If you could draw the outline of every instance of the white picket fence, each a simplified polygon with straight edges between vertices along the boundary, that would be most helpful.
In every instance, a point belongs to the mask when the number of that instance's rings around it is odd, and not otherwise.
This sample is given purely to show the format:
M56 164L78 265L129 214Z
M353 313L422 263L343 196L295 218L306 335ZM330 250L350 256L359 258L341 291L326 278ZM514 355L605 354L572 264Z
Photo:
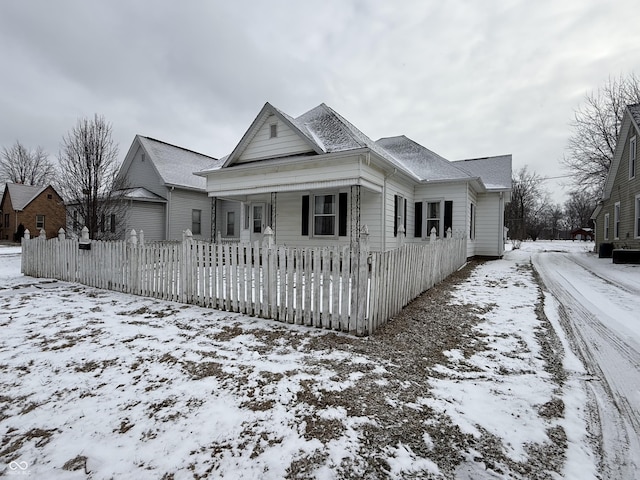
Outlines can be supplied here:
M63 232L55 239L47 240L42 231L39 237L31 238L26 234L22 242L22 272L26 275L51 278L107 289L257 316L294 324L333 329L363 335L370 334L396 314L413 299L463 265L466 260L466 244L464 238L450 238L422 244L408 244L389 252L370 252L366 238L350 247L296 248L274 245L269 234L263 243L248 244L212 243L193 240L188 231L181 243L145 243L135 235L127 241L105 241L66 239Z

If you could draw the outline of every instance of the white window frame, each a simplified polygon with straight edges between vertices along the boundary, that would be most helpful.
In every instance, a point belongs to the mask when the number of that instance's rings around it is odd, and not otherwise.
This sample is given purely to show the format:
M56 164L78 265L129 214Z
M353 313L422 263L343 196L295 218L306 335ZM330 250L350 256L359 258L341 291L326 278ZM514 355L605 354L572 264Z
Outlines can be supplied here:
M192 217L191 221L192 225L191 226L193 235L201 235L202 229L202 210L198 209L192 209ZM196 212L198 213L198 217L197 221L193 218ZM197 224L197 228L196 230L196 226Z
M311 235L314 238L338 238L339 228L338 222L339 210L339 191L331 191L329 192L321 192L315 193L310 196L310 209ZM333 226L334 234L322 234L316 232L316 217L333 217L334 222ZM316 198L321 197L325 197L328 196L333 196L333 213L328 214L324 213L316 213Z
M438 225L436 238L444 238L445 231L443 233L444 223L444 201L443 197L438 199L425 199L423 211L424 219L423 225L425 226L424 230L424 238L430 238L431 234L429 224L430 221L438 221ZM438 217L429 217L429 204L438 204Z
M402 225L403 231L405 228L405 216L406 204L407 200L403 195L397 194L398 201L397 224L397 234L401 233L400 232L400 228ZM404 236L408 233L405 231L404 230Z
M278 136L278 124L276 123L271 123L269 126L269 137L270 139L279 137Z
M621 210L620 202L616 202L614 205L614 238L615 240L619 240L620 236L620 215L621 213L620 208Z
M475 240L476 236L476 222L477 210L476 205L472 202L470 202L470 237L469 235L470 240Z
M635 222L634 227L635 237L636 239L640 238L640 194L639 194L635 196Z
M629 148L629 179L633 179L636 175L637 163L637 145L636 136L634 136L630 139Z
M236 224L235 211L230 211L226 212L226 221L225 225L226 229L226 236L229 237L235 237Z
M607 213L604 216L604 223L603 228L604 238L605 240L609 240L610 232L610 215L611 214Z
M45 228L45 215L41 214L37 214L36 217L36 229L40 230Z

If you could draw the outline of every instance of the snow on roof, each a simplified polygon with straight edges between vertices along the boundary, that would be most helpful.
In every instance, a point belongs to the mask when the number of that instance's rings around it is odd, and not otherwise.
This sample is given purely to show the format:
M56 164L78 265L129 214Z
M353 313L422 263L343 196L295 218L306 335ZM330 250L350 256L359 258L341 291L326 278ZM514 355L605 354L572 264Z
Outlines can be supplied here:
M118 192L125 198L130 199L142 200L157 201L166 201L164 198L142 187L135 187L133 188L123 189Z
M474 178L470 174L456 167L453 163L403 135L393 137L381 138L375 143L383 148L399 162L404 165L423 181L431 181L454 180L469 179Z
M7 186L11 200L12 206L14 210L22 210L36 197L48 187L46 186L35 186L12 183L8 183Z
M474 176L480 177L486 188L490 190L503 190L512 188L512 155L502 155L499 156L462 160L452 162L455 166L465 170Z
M139 140L150 156L158 172L165 184L178 186L202 190L206 190L206 179L193 173L218 167L221 161L217 159L180 147L169 144L149 137L139 136Z

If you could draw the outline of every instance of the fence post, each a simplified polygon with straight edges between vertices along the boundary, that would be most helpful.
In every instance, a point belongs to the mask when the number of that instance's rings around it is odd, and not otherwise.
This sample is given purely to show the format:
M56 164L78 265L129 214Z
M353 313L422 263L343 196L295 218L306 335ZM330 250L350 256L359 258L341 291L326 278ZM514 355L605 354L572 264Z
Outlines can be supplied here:
M30 237L30 233L29 229L26 229L24 232L23 238L27 240L28 240L32 237Z
M402 247L404 243L405 239L405 231L404 226L401 222L397 230L398 242L398 247Z
M26 228L23 235L23 237L21 240L22 251L21 260L21 273L25 275L30 274L31 264L30 260L33 255L32 250L28 247L30 247L30 231Z
M361 229L357 238L351 245L352 250L351 255L352 282L351 287L351 319L350 324L355 326L356 336L363 336L367 333L366 316L366 305L368 281L368 259L369 253L368 228L365 224Z
M89 240L89 231L87 227L85 226L84 226L81 231L81 240L84 242L88 242Z
M42 227L39 232L39 239L46 240L46 232Z
M181 251L181 256L179 264L180 292L181 303L189 303L192 294L191 281L192 274L191 269L192 247L193 235L190 229L186 229L183 233L183 239Z
M437 233L435 227L432 227L431 231L430 232L430 242L435 242L437 238Z
M144 244L144 233L142 229L139 232L138 239L139 245L143 246Z
M446 231L446 237L447 239L451 239L452 237L452 230L450 226Z
M58 232L58 240L62 241L65 240L65 230L61 227Z
M267 306L267 318L276 319L277 305L278 274L277 270L277 251L274 247L274 233L271 227L267 226L264 231L263 238L263 245L266 245L267 259L263 259L263 268L266 263L267 267L264 277L264 282Z

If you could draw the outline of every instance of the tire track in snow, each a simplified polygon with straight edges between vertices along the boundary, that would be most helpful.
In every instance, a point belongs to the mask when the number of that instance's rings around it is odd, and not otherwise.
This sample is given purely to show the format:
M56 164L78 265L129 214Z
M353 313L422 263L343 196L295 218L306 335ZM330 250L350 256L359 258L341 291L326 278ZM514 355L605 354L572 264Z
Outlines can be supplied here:
M575 255L541 253L533 256L532 260L550 294L558 299L560 319L576 352L582 359L587 369L599 381L586 382L598 405L602 436L602 472L605 478L638 478L640 474L640 406L640 348L636 340L612 328L617 322L612 316L617 311L612 301L623 302L633 310L640 311L640 303L637 292L593 271Z

